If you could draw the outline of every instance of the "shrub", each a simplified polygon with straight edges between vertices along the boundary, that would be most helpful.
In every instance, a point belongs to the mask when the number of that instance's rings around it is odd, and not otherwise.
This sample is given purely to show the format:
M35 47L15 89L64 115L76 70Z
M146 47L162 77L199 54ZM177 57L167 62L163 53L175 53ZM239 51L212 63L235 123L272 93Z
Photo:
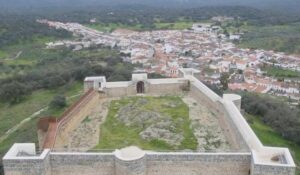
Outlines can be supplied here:
M0 97L1 101L12 103L18 103L28 95L31 94L31 89L29 85L22 83L20 83L16 81L12 81L12 82L5 84L0 87Z
M53 108L63 108L67 105L65 96L61 95L57 95L57 97L56 95L50 103L50 107Z

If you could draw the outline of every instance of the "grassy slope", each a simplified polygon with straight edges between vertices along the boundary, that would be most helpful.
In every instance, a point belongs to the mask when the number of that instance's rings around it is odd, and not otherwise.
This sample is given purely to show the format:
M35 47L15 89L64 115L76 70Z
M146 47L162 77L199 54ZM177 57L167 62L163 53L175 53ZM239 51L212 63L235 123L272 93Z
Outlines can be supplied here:
M6 71L2 67L2 71L0 68L0 78L3 78L17 74L22 74L27 71L30 71L36 64L36 63L42 59L53 58L58 58L62 55L61 51L57 50L51 50L44 48L46 47L45 43L56 40L55 38L45 37L35 37L30 41L22 42L18 44L12 45L6 47L0 48L0 63L1 61L4 67L9 68L10 71ZM16 56L19 52L22 52L20 56L17 58L15 58Z
M197 145L196 139L192 131L189 127L190 123L188 119L189 115L188 108L182 101L179 97L147 97L148 103L140 108L144 109L158 112L172 117L172 120L175 121L180 118L184 119L177 128L184 133L184 140L178 148L173 147L169 145L163 141L158 140L146 141L140 138L139 134L143 129L136 127L130 127L126 126L115 117L121 107L130 103L136 101L141 97L134 97L132 98L126 98L112 102L110 106L108 116L104 124L102 124L100 134L101 132L100 138L101 137L99 144L94 149L113 149L120 148L132 145L136 145L144 149L149 150L163 150L186 149L196 149ZM164 104L170 102L175 102L179 104L177 108L169 108L164 106Z
M14 143L37 143L37 129L36 127L37 119L35 119L23 125L19 130L15 132L2 142L0 144L0 157L1 159L8 150Z
M49 104L53 97L59 93L63 93L66 96L70 96L77 95L81 91L82 87L81 83L74 83L68 88L63 87L55 90L42 90L35 92L29 97L22 102L18 104L10 106L5 104L0 104L0 121L1 119L0 128L0 135L2 135L9 129L13 126L17 124L24 119L28 117L37 111L45 107ZM0 157L2 157L12 144L18 142L36 142L37 140L36 127L37 119L34 119L24 125L17 131L9 136L7 139L0 143ZM46 116L50 115L59 116L65 109L49 109L39 116ZM68 106L72 104L75 100L79 98L79 96L68 100Z
M293 142L287 140L283 138L280 134L275 131L270 127L266 125L257 117L252 116L250 115L246 115L248 122L249 120L250 125L263 144L267 146L287 147L289 148L294 158L294 159L298 166L300 165L300 145L297 144ZM298 170L296 175L300 175L300 170Z

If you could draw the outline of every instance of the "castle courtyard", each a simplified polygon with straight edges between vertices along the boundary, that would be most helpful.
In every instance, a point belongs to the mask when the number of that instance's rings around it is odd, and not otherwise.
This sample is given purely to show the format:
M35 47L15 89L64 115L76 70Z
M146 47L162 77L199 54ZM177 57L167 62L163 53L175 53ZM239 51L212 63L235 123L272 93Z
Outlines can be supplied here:
M226 151L230 151L230 146L219 124L217 116L204 105L199 102L188 95L183 95L182 97L176 96L137 96L122 98L113 98L103 99L99 105L86 117L74 131L71 136L68 146L68 150L86 151L91 151L112 150L134 145L147 150L167 151L174 150L185 150L205 152L211 151L215 152Z

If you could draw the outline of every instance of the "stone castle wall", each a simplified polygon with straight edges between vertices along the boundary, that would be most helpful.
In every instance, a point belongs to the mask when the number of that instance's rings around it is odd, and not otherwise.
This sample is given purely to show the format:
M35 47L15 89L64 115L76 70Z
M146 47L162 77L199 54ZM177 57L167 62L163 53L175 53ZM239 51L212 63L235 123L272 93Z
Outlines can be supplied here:
M201 104L205 105L209 109L218 117L219 125L222 129L229 143L233 149L237 151L244 150L244 151L248 150L248 148L245 142L233 123L230 119L226 111L221 103L217 101L215 102L206 95L201 91L199 90L200 89L193 84L192 83L191 88L189 94L190 95L198 101L201 101Z
M77 128L84 119L91 113L91 109L95 108L99 103L101 99L101 97L98 92L94 91L86 100L88 101L83 101L83 104L78 107L79 108L74 109L70 115L72 115L71 117L67 118L67 121L62 123L62 125L60 129L58 130L54 146L54 148L62 148L68 143L69 133L70 133Z
M3 160L5 175L250 175L295 175L295 167L282 166L278 165L274 165L254 164L252 156L250 152L248 153L166 153L148 152L141 158L134 160L124 160L117 158L114 152L112 153L56 153L45 150L40 157L26 157L6 158Z
M163 83L163 82L168 80L155 80L155 82L149 82L145 81L145 94L150 95L174 95L182 93L182 86L186 84L188 82L186 81L179 81L181 80L171 82L169 83ZM129 83L128 81L127 86L124 81L125 86L121 87L109 86L105 88L104 93L109 97L120 97L136 95L137 94L136 85L137 82L133 82ZM162 81L161 85L158 81Z
M108 97L123 97L127 96L134 95L136 90L134 89L130 86L128 87L119 87L105 88L105 95Z
M115 170L114 171L115 167L114 163L115 159L114 155L111 153L106 154L104 153L96 154L98 153L52 153L50 156L51 165L50 169L52 175L113 175Z
M149 85L149 91L146 93L149 93L151 95L178 95L182 94L182 90L184 86L186 86L188 81L186 80L178 80L177 82L163 83L163 80L155 80L159 82L154 82ZM160 84L159 81L162 81Z
M43 159L24 159L6 160L3 161L4 169L4 174L7 175L52 175L50 167L51 167L50 163L49 156Z
M142 157L132 160L121 159L116 156L116 152L110 153L55 153L45 149L41 156L18 156L19 150L13 147L3 159L5 174L8 175L250 175L295 175L295 166L288 150L265 148L265 152L262 145L241 115L233 102L224 100L215 94L199 81L192 77L187 76L188 81L181 79L168 79L148 80L144 81L145 85L145 93L151 95L162 95L182 93L182 86L187 84L190 80L190 95L200 101L210 109L219 118L219 122L227 138L233 147L242 153L209 153L174 152L170 153L146 152ZM136 82L127 82L107 83L107 85L103 90L102 94L97 92L83 108L79 108L70 119L62 128L60 135L58 137L55 147L63 147L70 132L88 115L89 109L95 107L100 97L118 97L136 95ZM270 158L278 155L284 157L284 162L272 162Z
M148 153L143 157L139 159L130 161L122 160L118 159L113 153L51 153L42 159L31 160L25 159L20 159L17 161L4 161L5 169L5 175L222 175L248 175L249 173L251 161L251 155L247 153L234 154L215 153L210 154L206 153Z
M256 164L258 165L252 165L252 168L251 175L295 175L295 168L291 167L285 167L270 165L262 165Z
M205 153L195 154L151 154L147 155L147 174L150 175L248 175L250 170L250 166L251 158L250 154L231 154Z

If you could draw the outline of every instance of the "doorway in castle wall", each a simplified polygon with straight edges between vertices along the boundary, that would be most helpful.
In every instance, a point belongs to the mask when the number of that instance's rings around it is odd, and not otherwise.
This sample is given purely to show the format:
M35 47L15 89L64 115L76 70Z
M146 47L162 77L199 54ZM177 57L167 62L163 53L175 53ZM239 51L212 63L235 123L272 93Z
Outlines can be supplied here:
M145 87L144 82L140 81L137 83L136 89L138 94L139 93L140 94L145 92Z

